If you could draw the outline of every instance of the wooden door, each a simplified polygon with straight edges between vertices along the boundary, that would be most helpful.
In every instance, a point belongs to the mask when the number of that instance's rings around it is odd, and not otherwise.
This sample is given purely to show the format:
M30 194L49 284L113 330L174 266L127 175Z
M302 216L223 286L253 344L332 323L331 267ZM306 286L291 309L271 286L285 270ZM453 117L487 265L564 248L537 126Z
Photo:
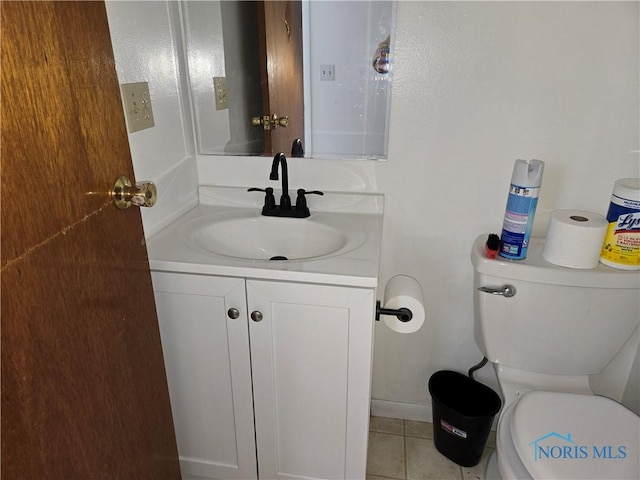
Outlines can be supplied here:
M162 353L139 210L118 211L112 204L108 191L119 174L134 178L106 16L104 2L5 2L1 3L1 126L1 221L2 235L1 284L2 327L1 334L2 479L11 480L176 479L180 476Z
M304 109L302 39L302 7L301 0L268 0L258 2L258 27L259 33L263 106L263 115L276 115L280 117L289 116L289 123L287 127L280 127L265 130L265 154L270 155L280 152L290 155L293 141L298 138L304 140Z

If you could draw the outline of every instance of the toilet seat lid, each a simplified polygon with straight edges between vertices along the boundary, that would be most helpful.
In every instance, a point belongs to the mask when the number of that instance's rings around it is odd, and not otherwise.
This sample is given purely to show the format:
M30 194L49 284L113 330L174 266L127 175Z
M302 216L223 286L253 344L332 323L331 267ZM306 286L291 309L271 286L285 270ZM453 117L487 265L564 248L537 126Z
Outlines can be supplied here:
M556 393L535 391L525 394L515 405L510 430L514 444L522 462L533 478L576 479L611 479L640 478L640 417L613 400L600 396L565 393Z

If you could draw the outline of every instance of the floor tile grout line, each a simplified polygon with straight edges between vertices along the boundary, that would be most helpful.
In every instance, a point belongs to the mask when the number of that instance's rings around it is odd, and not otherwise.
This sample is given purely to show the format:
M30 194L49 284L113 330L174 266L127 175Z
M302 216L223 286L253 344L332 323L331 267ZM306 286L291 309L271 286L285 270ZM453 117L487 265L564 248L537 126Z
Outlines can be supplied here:
M404 480L408 480L408 467L407 448L407 444L406 437L407 436L403 435L403 444L404 464ZM404 429L404 420L403 422L403 431Z
M413 434L406 434L408 433L403 434L392 432L377 430L368 430L372 433L375 433L394 436L401 437L416 438L418 439L433 440L433 436L424 436ZM490 448L492 447L487 447Z
M390 432L384 431L370 430L371 433L377 433L387 435L395 436L404 437L405 435L397 433Z
M403 442L404 464L404 480L408 480L409 476L408 467L408 456L407 435L406 437L407 430L406 423L406 419L403 419L402 423L403 431Z

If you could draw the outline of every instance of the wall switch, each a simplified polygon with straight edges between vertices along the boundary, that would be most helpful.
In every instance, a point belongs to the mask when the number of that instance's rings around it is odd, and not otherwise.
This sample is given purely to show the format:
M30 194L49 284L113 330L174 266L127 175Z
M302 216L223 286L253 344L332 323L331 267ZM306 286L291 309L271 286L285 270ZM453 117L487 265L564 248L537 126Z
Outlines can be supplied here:
M335 65L320 65L320 80L325 81L334 81L335 79Z
M121 90L128 127L129 132L131 133L154 126L154 121L149 90L147 82L140 82L136 83L121 84Z
M214 85L216 110L220 110L227 109L228 107L227 92L226 77L214 77L213 79Z

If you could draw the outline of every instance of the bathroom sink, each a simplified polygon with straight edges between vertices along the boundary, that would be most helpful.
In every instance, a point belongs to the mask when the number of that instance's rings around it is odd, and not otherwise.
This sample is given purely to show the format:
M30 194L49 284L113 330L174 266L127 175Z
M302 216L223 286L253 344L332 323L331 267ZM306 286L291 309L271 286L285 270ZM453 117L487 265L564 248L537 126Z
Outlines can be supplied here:
M200 186L197 206L182 214L173 222L154 234L146 243L152 271L157 271L284 281L373 287L377 286L381 246L384 197L379 194L331 192L312 197L311 216L304 218L288 218L261 215L263 196L248 194L245 187Z
M196 228L191 228L190 241L195 247L216 255L253 260L294 260L311 259L334 254L343 250L350 243L346 235L331 223L329 216L321 215L303 219L270 217L257 215L253 212L245 216L216 215L200 219Z

